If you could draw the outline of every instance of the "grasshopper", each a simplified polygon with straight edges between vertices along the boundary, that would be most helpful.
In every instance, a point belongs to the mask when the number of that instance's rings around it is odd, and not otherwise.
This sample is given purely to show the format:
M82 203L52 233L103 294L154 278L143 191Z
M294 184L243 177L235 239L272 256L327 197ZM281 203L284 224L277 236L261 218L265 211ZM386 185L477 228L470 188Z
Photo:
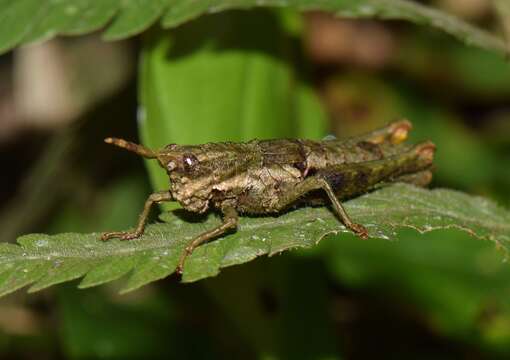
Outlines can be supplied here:
M402 120L364 135L343 140L332 139L320 141L297 139L256 140L242 143L227 142L196 145L184 145L170 144L157 151L118 138L106 138L105 142L128 150L149 159L156 159L169 176L170 186L168 190L153 193L147 199L136 228L130 231L104 233L101 239L119 238L125 240L140 237L143 233L152 204L168 201L177 201L187 210L196 213L203 213L210 209L220 210L223 220L220 225L205 232L193 239L182 253L176 270L181 274L187 257L200 245L235 229L238 223L238 214L276 214L301 203L312 205L330 203L334 212L345 226L361 238L368 238L367 229L350 218L340 201L364 193L384 184L400 181L425 186L432 180L431 168L435 149L434 143L426 142L412 146L404 143L411 128L410 122Z

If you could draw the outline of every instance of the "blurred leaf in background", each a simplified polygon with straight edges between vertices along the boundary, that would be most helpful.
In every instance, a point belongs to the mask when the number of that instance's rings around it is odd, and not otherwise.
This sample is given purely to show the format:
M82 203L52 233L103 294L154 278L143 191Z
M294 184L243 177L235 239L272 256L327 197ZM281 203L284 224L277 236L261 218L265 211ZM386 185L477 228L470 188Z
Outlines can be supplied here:
M141 160L100 143L103 137L113 135L136 140L135 115L135 92L139 92L138 123L141 141L156 148L171 142L185 143L293 136L320 138L332 128L340 136L357 133L403 116L414 123L413 140L432 139L438 146L434 186L447 186L489 197L510 205L510 114L510 67L502 56L460 44L454 39L426 29L397 22L344 21L328 17L327 27L321 14L312 15L321 32L312 30L309 14L304 21L291 10L260 10L207 15L166 33L155 26L142 35L138 90L131 80L121 94L106 96L79 116L87 124L72 136L73 151L56 151L63 156L46 156L25 186L27 204L3 219L11 234L33 231L43 232L92 231L129 228L134 222L150 189ZM311 251L298 251L225 270L221 276L183 287L174 277L120 298L116 293L122 285L117 283L99 290L75 290L75 284L31 296L16 293L1 301L0 314L14 324L27 323L24 334L0 321L2 356L33 358L105 358L133 356L192 358L393 358L505 358L509 356L508 266L490 243L472 239L452 230L420 235L401 230L398 242L362 241L346 236L331 238ZM163 15L163 26L172 26L211 9L211 4L156 1L99 2L86 14L66 1L49 3L34 1L6 2L1 6L0 39L0 48L61 33L87 32L99 28L113 18L103 33L109 39L126 37L146 29ZM503 50L503 42L444 14L411 1L345 2L317 5L317 9L341 10L344 15L406 19L444 29L482 47ZM34 141L46 135L10 138L23 144L8 150L10 172L2 175L9 181L20 181L27 163L21 148L35 160ZM459 0L433 2L488 27L495 23L488 0L471 7ZM168 180L162 169L148 162L153 189L168 188ZM84 74L104 77L114 65L93 65ZM8 96L3 96L0 105L1 119L14 118ZM80 60L99 59L100 49L74 53ZM10 77L1 66L1 94ZM120 68L129 54L113 58ZM329 127L321 99L333 121ZM75 80L76 87L85 86L89 81ZM241 2L232 6L252 6L253 2Z

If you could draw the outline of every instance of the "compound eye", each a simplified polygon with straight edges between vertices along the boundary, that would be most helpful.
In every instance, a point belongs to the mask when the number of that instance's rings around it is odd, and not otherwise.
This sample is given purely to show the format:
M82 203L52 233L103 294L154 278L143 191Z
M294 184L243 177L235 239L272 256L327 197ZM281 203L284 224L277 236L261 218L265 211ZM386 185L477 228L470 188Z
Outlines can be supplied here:
M199 162L195 155L191 154L185 154L183 157L183 163L187 171L188 170L189 170L196 166Z

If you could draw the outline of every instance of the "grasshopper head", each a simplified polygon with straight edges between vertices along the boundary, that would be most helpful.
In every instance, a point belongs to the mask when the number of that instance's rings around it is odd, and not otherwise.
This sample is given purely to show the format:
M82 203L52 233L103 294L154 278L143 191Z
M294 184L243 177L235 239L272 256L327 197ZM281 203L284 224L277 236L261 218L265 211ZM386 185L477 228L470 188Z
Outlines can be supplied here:
M160 164L167 172L170 179L172 196L183 205L186 209L196 212L204 212L208 207L209 202L215 192L215 187L221 182L238 173L239 167L244 162L239 158L239 154L234 148L238 145L220 144L215 144L211 143L200 145L180 145L172 144L168 145L157 153L157 158Z
M185 146L173 144L168 145L162 150L157 153L157 158L161 166L167 171L169 175L180 176L187 176L192 177L196 176L198 170L202 169L200 162L204 160L204 157L198 146Z
M201 213L207 210L209 201L210 189L207 182L207 178L204 174L204 170L200 160L203 156L198 151L197 146L187 146L170 144L157 153L157 159L161 167L165 169L170 179L170 190L172 197L188 210Z
M171 178L176 177L184 177L190 180L208 179L220 181L240 172L252 158L253 154L247 153L243 145L232 143L210 143L199 145L180 145L172 144L168 145L157 153L157 158L161 166L167 171Z

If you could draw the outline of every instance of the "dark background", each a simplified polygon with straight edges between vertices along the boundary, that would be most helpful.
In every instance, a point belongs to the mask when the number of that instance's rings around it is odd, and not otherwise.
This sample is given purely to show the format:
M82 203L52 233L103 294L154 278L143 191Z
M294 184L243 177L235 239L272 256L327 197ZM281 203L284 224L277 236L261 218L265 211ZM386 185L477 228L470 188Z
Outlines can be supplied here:
M123 296L117 294L121 281L98 288L77 291L77 281L28 295L21 290L0 300L0 357L29 359L159 357L182 358L345 359L458 359L507 358L510 354L510 268L492 244L453 230L420 234L403 230L398 242L362 241L350 236L326 239L316 249L292 252L224 270L218 277L183 286L175 275ZM12 242L23 233L89 232L131 227L151 187L143 161L133 156L124 156L101 140L112 135L137 140L137 58L142 46L140 38L106 44L96 35L59 39L19 49L0 57L0 233L2 241ZM306 67L307 78L328 114L328 131L341 138L363 132L405 115L414 123L413 140L432 139L438 149L433 187L447 187L484 196L510 208L510 66L501 56L464 45L440 32L400 22L337 20L323 13L304 14L302 30L292 40L300 54L298 68ZM486 1L444 0L435 4L479 25L491 27L496 21ZM194 51L192 44L200 44L200 34L193 42L175 50L182 56ZM259 49L255 30L246 50Z

